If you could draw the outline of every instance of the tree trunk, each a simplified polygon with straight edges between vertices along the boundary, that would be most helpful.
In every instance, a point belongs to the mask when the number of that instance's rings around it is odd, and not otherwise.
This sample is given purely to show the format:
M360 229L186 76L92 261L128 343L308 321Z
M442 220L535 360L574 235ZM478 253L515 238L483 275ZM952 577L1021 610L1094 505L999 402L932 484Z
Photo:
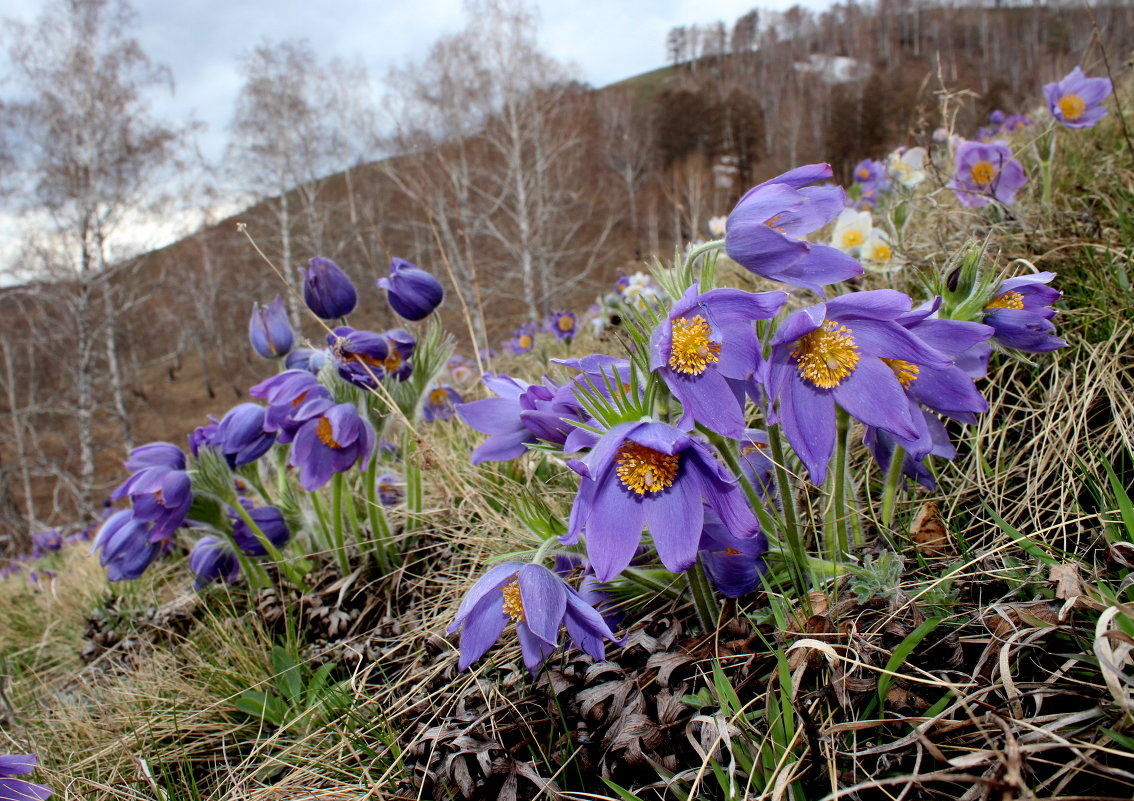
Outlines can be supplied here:
M10 344L6 338L2 343L3 347L7 401L12 422L12 427L16 448L16 459L25 501L25 517L32 531L37 527L35 500L32 488L30 469L30 461L24 429L25 423L24 415L19 412L16 391L17 381L11 353Z

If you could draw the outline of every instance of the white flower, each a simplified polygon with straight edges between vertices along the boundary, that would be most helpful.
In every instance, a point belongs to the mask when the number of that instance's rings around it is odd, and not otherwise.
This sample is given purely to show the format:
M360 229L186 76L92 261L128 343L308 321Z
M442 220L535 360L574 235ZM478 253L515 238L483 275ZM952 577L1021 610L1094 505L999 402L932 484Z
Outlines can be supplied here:
M727 217L723 216L714 216L709 219L708 226L710 233L714 236L719 238L725 236Z
M913 148L901 148L890 154L887 160L887 171L890 178L908 188L912 188L926 179L924 168L927 153L924 147L915 147Z
M859 212L849 207L841 212L835 222L835 226L832 236L832 246L846 253L853 255L870 237L873 227L872 214L868 211Z
M900 268L901 264L895 260L890 241L885 232L879 229L874 229L861 250L861 260L865 269L876 272L889 272Z

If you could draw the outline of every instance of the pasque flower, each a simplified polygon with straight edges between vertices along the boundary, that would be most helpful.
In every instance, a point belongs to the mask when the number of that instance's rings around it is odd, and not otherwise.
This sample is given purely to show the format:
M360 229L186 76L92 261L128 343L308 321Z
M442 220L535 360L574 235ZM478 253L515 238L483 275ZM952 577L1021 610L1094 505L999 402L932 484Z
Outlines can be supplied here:
M300 470L299 483L306 491L314 491L325 485L334 474L345 472L357 463L364 470L374 454L377 439L373 426L361 416L353 404L345 403L336 405L330 400L318 398L303 403L296 411L296 419L303 421L294 436L288 464Z
M327 352L306 348L291 351L285 359L285 367L290 370L295 369L305 370L316 376L328 361Z
M921 409L920 412L923 417L928 443L922 442L920 447L921 455L917 455L906 447L908 443L901 441L892 434L875 428L867 427L864 438L864 443L874 457L883 473L888 471L894 454L900 444L903 449L902 473L932 491L936 486L936 479L925 463L928 456L934 456L950 460L955 459L956 451L941 420L929 411Z
M207 535L196 542L189 555L188 563L189 569L196 575L195 588L199 590L216 580L226 583L232 583L238 578L240 571L239 561L231 544L215 536Z
M304 268L304 300L309 309L323 320L334 320L350 314L357 305L357 292L353 284L343 271L332 260L317 257L310 260L308 268Z
M497 640L510 620L514 621L525 665L534 674L546 658L558 647L561 628L566 627L570 641L597 661L605 659L605 640L617 640L601 615L556 573L540 565L517 562L504 562L490 569L470 590L462 601L449 633L461 630L459 667L462 671L482 656Z
M250 402L237 405L227 412L217 428L215 440L212 444L224 457L230 468L234 469L254 462L270 449L276 439L275 431L265 431L265 423L266 411L264 407Z
M994 329L993 340L1005 347L1026 352L1047 352L1066 346L1066 341L1054 335L1055 327L1052 319L1057 312L1050 306L1061 297L1061 292L1048 285L1056 273L1044 272L1009 279L1002 282L996 293L985 307L983 322Z
M913 188L926 179L925 162L928 154L924 147L917 147L907 148L903 147L891 152L887 158L886 167L887 177L907 188Z
M46 801L53 793L48 787L15 777L26 775L32 772L38 760L36 754L19 755L15 754L0 754L0 801Z
M760 349L754 327L754 321L774 317L787 298L784 292L752 293L736 289L717 289L701 294L696 281L674 305L652 333L650 344L650 368L660 374L673 394L682 403L683 413L677 425L688 428L697 422L724 436L739 438L744 430L743 383L751 379Z
M388 302L397 314L410 321L419 321L430 315L443 300L443 288L435 277L404 259L394 258L390 264L390 276L379 279L377 283L378 287L387 291Z
M765 567L763 557L767 550L767 541L762 531L753 537L741 538L734 536L711 509L706 511L698 549L698 553L706 573L719 592L725 597L736 598L750 593L758 587Z
M562 392L564 388L547 378L540 384L530 384L503 374L499 375L488 373L481 380L497 397L457 404L456 410L461 419L473 429L489 435L488 439L473 451L470 462L475 465L487 461L507 461L522 455L527 449L527 445L543 440L562 445L573 428L568 420L581 420L581 408L571 392Z
M280 510L273 506L254 507L252 501L242 498L237 500L242 505L261 532L276 549L284 547L290 539L291 532ZM236 511L229 509L229 516L233 522L233 539L242 552L250 556L262 557L267 555L268 551L252 529Z
M1113 85L1108 78L1087 78L1080 66L1076 66L1068 75L1058 82L1046 84L1043 88L1050 111L1055 119L1066 127L1078 129L1093 127L1108 112L1102 102L1112 93Z
M288 354L294 343L294 333L291 326L282 300L277 296L271 303L261 307L258 302L254 304L249 326L249 337L255 351L264 358L271 359L282 357Z
M389 341L384 335L368 331L359 330L346 326L339 326L326 336L330 352L339 374L344 380L364 388L374 388L385 376L385 367L389 354Z
M387 340L388 350L384 366L387 375L398 381L405 381L412 375L413 365L410 360L414 353L416 346L416 340L409 332L402 328L396 328L386 331L381 335Z
M573 312L564 310L549 312L545 326L547 331L554 334L558 340L564 340L573 338L577 330L577 323L576 316Z
M747 192L729 215L725 240L728 256L755 274L822 293L821 286L862 274L862 268L854 259L830 246L809 243L800 238L830 223L846 205L846 195L840 187L808 185L832 177L832 170L829 164L814 164L797 168L761 184Z
M852 176L855 183L868 184L872 184L879 186L884 185L886 181L886 166L883 162L868 158L859 162L853 169Z
M398 474L391 472L385 472L375 479L377 491L380 503L384 506L394 506L403 500L405 489L404 480Z
M111 515L102 525L95 538L90 553L101 550L100 565L106 568L109 580L114 581L138 578L171 543L167 537L154 538L152 528L149 524L136 519L130 510L121 510Z
M300 408L307 402L321 399L331 403L330 391L307 371L295 369L283 372L269 378L252 387L248 393L253 397L263 399L269 404L264 416L263 429L267 432L278 432L278 441L285 444L291 442L296 432L307 419L298 415Z
M836 431L836 405L862 422L906 438L916 438L920 430L911 415L904 381L924 368L940 369L952 366L952 361L915 338L896 319L910 310L910 298L895 290L875 290L844 295L793 313L780 325L772 340L772 350L764 371L771 423L780 420L787 439L808 470L813 483L821 483L834 450Z
M32 534L32 538L33 546L41 552L57 551L62 549L64 542L61 532L57 529L52 529L43 532Z
M426 395L426 400L422 410L422 416L426 422L435 422L439 420L447 420L452 418L455 412L455 405L461 403L463 399L459 392L449 385L442 384L433 386Z
M153 525L152 537L162 539L172 534L184 521L192 502L192 489L190 479L184 468L185 458L179 449L167 443L152 443L131 452L127 464L137 468L135 473L111 493L112 500L119 500L129 496L133 507L133 515L136 520Z
M982 207L992 199L1008 205L1014 203L1016 192L1028 182L1021 164L1013 158L1012 150L1002 141L987 143L966 141L957 149L955 172L949 185L955 192L959 201L968 208Z
M832 236L831 245L849 255L857 255L868 240L873 230L873 219L870 211L857 211L852 208L846 208L837 216Z
M734 537L753 537L759 526L734 477L718 460L706 444L669 424L649 420L617 424L601 436L587 455L568 464L583 477L574 502L563 544L574 544L585 531L589 564L600 581L609 581L629 564L641 539L643 523L649 528L656 550L665 567L675 573L688 569L695 562L706 505L714 511Z

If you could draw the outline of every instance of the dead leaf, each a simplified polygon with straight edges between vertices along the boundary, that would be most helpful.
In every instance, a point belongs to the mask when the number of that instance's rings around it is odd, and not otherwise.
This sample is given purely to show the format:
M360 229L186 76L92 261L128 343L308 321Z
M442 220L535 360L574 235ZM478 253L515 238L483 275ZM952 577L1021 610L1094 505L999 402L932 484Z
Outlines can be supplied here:
M950 550L950 536L947 528L941 516L939 506L934 502L925 502L913 519L911 526L911 538L920 552L926 557L943 555Z
M1051 566L1048 581L1056 584L1056 597L1065 601L1059 613L1059 620L1065 620L1069 612L1074 608L1087 608L1099 610L1106 608L1091 597L1085 584L1080 574L1080 567L1076 562Z

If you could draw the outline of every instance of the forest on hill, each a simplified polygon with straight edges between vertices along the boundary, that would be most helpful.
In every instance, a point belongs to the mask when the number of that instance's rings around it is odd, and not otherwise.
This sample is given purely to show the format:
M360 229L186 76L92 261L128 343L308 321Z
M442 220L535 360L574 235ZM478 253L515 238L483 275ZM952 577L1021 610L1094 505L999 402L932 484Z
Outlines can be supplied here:
M300 267L316 256L331 258L369 293L394 256L407 259L439 276L449 294L442 316L466 356L496 346L516 327L560 308L581 312L619 275L641 270L645 257L706 236L710 217L726 213L748 187L797 164L828 160L843 183L859 158L882 158L893 146L928 143L937 129L970 131L997 109L1029 114L1041 85L1106 54L1123 71L1134 29L1134 10L1126 5L945 3L898 0L834 5L824 12L754 10L734 21L674 28L667 38L668 67L601 89L585 86L536 47L536 21L522 6L501 2L471 3L466 28L437 42L421 60L386 77L386 108L395 124L381 131L353 88L367 78L343 64L322 64L306 42L268 43L249 51L240 103L233 113L227 177L198 207L227 208L235 197L257 202L167 247L122 258L119 244L139 216L170 214L172 197L199 168L187 157L194 132L152 117L145 99L168 79L132 39L129 7L97 0L70 0L10 42L23 93L4 102L6 176L5 204L28 221L25 239L14 243L13 276L0 296L0 549L22 547L31 532L47 524L82 525L92 519L127 450L151 438L179 441L222 403L243 395L263 367L249 348L238 348L253 303L289 295L269 263L296 287ZM292 320L318 348L322 336L291 301ZM353 325L396 325L391 313L366 312Z

